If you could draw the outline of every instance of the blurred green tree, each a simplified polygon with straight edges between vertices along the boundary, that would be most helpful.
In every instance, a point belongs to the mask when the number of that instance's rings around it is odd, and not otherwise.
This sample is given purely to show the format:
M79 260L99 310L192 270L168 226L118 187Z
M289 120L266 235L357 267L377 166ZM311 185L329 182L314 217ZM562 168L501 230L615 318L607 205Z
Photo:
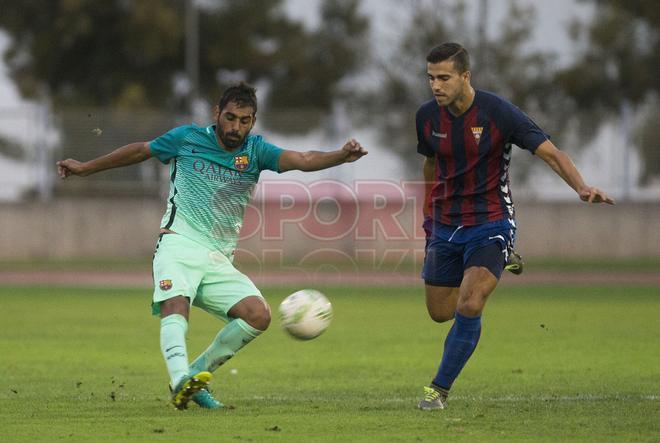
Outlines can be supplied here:
M414 118L417 108L431 97L426 75L426 55L431 48L444 41L457 41L464 45L471 54L474 86L481 89L492 90L522 107L546 129L552 133L560 124L545 117L546 113L556 106L557 97L553 98L549 82L555 57L550 54L534 51L527 46L534 23L534 10L530 7L523 8L514 0L509 2L506 22L499 27L500 33L487 39L480 28L486 23L468 24L466 2L462 0L453 2L421 1L415 2L416 7L395 51L380 55L378 74L381 78L378 89L369 91L358 99L371 112L365 118L379 126L383 143L401 156L410 173L420 174L420 160L415 152L416 140ZM511 171L522 180L529 171L529 167L523 164Z
M185 70L185 24L187 2L194 1L198 11L197 17L199 49L198 62L199 82L196 92L210 103L215 103L224 87L241 79L258 85L262 108L270 111L265 124L277 131L304 132L314 128L332 111L342 80L358 69L368 34L368 21L359 11L360 0L327 0L321 3L319 28L309 29L285 14L282 0L107 0L103 1L87 0L0 0L0 28L8 33L11 42L4 56L10 74L23 97L51 102L57 112L61 138L59 156L85 159L96 156L128 141L152 137L181 122L178 118L189 112L191 84ZM79 192L94 192L94 184L132 193L136 192L136 180L153 185L154 170L140 166L114 170L90 178ZM0 140L0 152L9 152L10 146ZM70 184L64 192L73 192Z
M0 0L0 26L11 36L11 44L4 56L11 75L23 96L31 98L49 98L56 105L80 105L161 106L166 103L171 86L171 74L180 69L182 54L182 28L179 22L182 9L176 2L164 0L146 0L138 2L120 1L63 0L44 2L37 0L14 1Z
M642 159L642 183L660 174L660 151L656 137L649 136L650 127L657 125L657 117L660 113L658 98L660 90L660 11L657 0L581 0L595 5L595 17L587 23L574 22L572 26L572 36L577 46L581 48L574 64L556 73L555 82L571 100L571 108L577 112L585 132L582 136L589 136L594 125L585 123L616 117L625 107L630 107L639 114L643 114L635 128L635 141Z
M359 0L327 0L321 3L320 27L305 42L293 41L294 46L287 49L278 59L283 60L289 53L299 53L302 58L294 61L287 69L283 66L274 78L272 101L279 107L307 107L311 104L324 109L329 108L340 91L339 82L349 73L355 72L361 65L360 63L367 49L367 41L369 20L358 13ZM297 87L292 87L291 82L295 83Z
M11 44L4 57L12 77L25 97L48 97L56 106L67 105L176 108L183 109L185 102L177 94L176 81L184 77L184 0L109 0L101 2L90 0L56 0L45 2L38 0L0 0L0 26L11 36ZM266 86L264 99L270 108L312 107L324 112L330 110L339 82L358 67L369 21L359 13L359 0L329 0L322 3L320 29L308 30L302 24L287 17L282 8L282 0L229 0L221 2L199 2L200 53L199 57L200 93L214 103L225 84L238 78Z

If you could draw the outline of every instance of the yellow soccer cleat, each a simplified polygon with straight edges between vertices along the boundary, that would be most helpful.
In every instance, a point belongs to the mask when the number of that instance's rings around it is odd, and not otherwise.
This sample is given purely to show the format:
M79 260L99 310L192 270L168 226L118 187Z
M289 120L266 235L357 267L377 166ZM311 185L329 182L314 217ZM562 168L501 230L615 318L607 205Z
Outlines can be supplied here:
M205 370L194 375L187 379L182 380L172 391L172 403L176 409L181 410L187 409L187 406L192 397L201 390L207 387L213 375Z

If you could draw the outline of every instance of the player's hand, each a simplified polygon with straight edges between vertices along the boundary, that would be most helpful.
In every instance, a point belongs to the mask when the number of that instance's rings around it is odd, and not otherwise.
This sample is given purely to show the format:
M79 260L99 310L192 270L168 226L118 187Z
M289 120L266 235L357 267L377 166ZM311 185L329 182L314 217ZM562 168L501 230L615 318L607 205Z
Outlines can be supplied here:
M580 200L590 203L604 203L614 205L615 203L614 199L610 197L603 191L597 188L593 187L589 187L579 192Z
M85 168L83 163L74 159L67 159L56 162L58 170L58 174L63 180L71 175L85 176L89 174L88 173Z
M341 148L345 155L345 162L353 162L369 153L354 139L351 139Z

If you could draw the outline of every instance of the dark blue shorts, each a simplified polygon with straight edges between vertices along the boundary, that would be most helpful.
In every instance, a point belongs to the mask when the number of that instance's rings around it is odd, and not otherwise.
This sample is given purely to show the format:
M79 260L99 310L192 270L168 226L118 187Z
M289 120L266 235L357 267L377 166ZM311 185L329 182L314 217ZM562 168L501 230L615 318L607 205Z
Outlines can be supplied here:
M431 234L426 243L425 258L422 273L422 277L427 285L453 287L459 287L466 269L473 266L486 267L495 277L499 279L503 271L507 258L509 249L513 247L515 239L515 221L507 219L496 221L474 226L451 226L433 222Z

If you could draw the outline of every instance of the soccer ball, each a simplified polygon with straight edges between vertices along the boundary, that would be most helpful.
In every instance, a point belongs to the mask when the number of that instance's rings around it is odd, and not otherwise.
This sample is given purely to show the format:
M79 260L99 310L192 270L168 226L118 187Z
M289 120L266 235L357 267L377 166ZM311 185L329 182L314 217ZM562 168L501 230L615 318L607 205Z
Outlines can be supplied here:
M323 333L329 325L333 316L331 304L324 294L316 290L310 289L303 289L288 296L283 300L279 307L279 313L282 326L290 335L298 339L305 340L313 339Z

